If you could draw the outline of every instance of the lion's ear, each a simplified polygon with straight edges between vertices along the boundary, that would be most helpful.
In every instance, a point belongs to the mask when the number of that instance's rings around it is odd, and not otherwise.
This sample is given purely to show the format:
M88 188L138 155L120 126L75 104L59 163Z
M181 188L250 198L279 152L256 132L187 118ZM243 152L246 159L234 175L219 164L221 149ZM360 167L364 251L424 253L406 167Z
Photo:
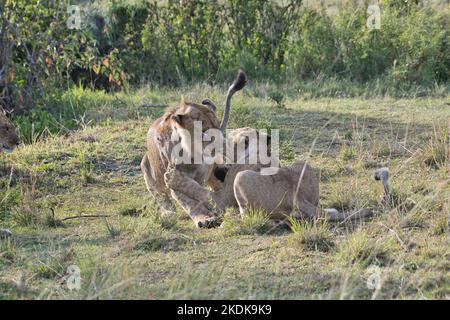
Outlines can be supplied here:
M171 116L171 119L176 122L180 125L182 125L183 121L184 115L179 114L175 114Z
M211 109L214 112L216 112L216 107L214 103L209 99L208 100L207 98L202 101L202 105L204 105Z

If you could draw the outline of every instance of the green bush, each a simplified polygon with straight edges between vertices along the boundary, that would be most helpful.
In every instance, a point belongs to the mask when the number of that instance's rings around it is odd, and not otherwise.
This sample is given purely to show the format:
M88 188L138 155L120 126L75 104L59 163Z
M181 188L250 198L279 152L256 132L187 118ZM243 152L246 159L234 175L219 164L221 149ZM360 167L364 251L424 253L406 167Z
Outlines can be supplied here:
M311 9L305 9L300 16L293 41L290 43L288 63L288 71L289 75L295 78L312 78L316 77L321 73L329 74L333 72L333 66L338 56L338 49L336 36L332 23L332 17L328 16L324 11L318 11Z
M259 0L232 0L225 2L217 0L179 1L137 1L130 3L123 0L116 0L107 5L98 1L82 4L82 30L72 30L67 27L67 4L46 0L18 1L2 1L0 7L1 17L9 17L0 29L0 106L15 110L23 139L29 143L42 136L46 130L52 133L78 125L72 104L59 103L53 94L77 86L109 92L148 83L153 85L176 86L206 80L209 84L229 82L238 67L243 67L253 81L271 80L280 83L291 83L301 93L308 92L311 97L324 96L387 95L402 95L406 92L425 95L435 88L447 91L450 73L450 8L440 10L418 5L418 1L385 0L381 2L381 30L369 30L366 25L367 16L366 7L352 2L331 15L323 8L314 9L303 7L301 0L290 0L283 3Z
M446 82L449 78L449 8L440 12L430 8L422 8L414 2L387 0L381 3L381 30L369 30L366 26L367 13L365 6L348 5L334 14L327 14L324 8L314 9L302 8L300 0L290 0L284 6L274 2L254 0L207 1L203 0L182 2L171 0L166 3L141 1L129 4L125 1L114 1L105 8L96 2L89 4L83 18L83 30L68 30L63 4L34 0L28 1L8 2L7 11L12 13L11 23L19 28L20 35L9 34L16 44L12 61L16 79L13 84L23 88L29 80L30 69L41 84L61 86L73 82L94 88L114 90L128 82L133 85L145 82L166 85L183 84L194 81L223 82L240 66L244 67L252 79L314 79L318 77L334 77L362 81L389 76L392 81L431 85L435 82ZM26 53L35 48L34 65L29 60ZM20 42L24 37L29 43Z

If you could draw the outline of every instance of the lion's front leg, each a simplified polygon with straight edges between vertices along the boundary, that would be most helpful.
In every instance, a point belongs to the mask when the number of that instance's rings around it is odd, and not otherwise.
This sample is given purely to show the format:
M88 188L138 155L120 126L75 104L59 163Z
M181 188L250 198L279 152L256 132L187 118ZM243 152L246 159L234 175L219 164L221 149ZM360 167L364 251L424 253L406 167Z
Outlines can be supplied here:
M217 225L217 220L212 211L208 206L211 196L210 192L196 181L182 173L173 166L170 166L165 173L164 178L166 185L171 191L172 196L189 215L192 219L197 227L212 227Z
M214 215L212 211L205 202L200 202L194 199L190 198L185 194L181 192L175 190L171 190L171 195L180 205L191 218L193 221L196 227L215 227L218 223L218 219Z
M146 153L141 162L141 169L145 182L148 191L150 195L160 206L162 213L167 215L175 213L175 208L170 198L166 193L162 191L160 185L157 184L153 176L152 170L149 158Z
M184 194L188 197L193 199L199 202L207 203L211 198L211 192L201 185L198 182L179 171L174 166L170 166L164 175L164 179L166 186L170 189Z

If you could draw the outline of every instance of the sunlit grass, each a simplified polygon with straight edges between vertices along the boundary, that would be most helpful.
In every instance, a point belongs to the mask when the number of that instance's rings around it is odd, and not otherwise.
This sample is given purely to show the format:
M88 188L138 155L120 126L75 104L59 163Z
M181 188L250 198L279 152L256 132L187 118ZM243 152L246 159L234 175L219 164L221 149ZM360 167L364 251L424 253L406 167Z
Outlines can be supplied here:
M148 195L138 166L145 150L144 139L150 123L163 112L163 108L147 107L151 104L177 103L183 95L186 100L200 101L207 96L217 103L221 114L225 89L200 85L172 90L151 88L113 95L85 91L76 93L80 103L86 103L86 125L75 131L59 134L31 145L23 145L10 155L0 154L0 224L0 228L12 229L13 238L0 242L0 299L23 298L105 298L192 298L209 299L338 298L371 299L374 293L365 286L370 266L382 267L383 285L375 298L447 298L449 210L447 158L442 156L442 128L446 128L449 111L446 99L306 99L283 89L283 109L277 108L264 91L270 91L267 85L253 83L233 100L230 128L244 126L279 128L282 146L281 161L286 163L305 158L317 137L309 162L321 175L321 206L348 210L377 204L382 193L382 185L373 179L373 170L384 165L390 168L393 192L391 202L381 207L374 219L334 225L319 221L291 221L290 227L273 229L267 213L252 209L242 218L235 209L224 214L222 227L205 230L196 228L185 213L163 217ZM80 267L82 274L81 291L68 291L65 281L67 267L74 264ZM100 216L91 218L62 219L84 215Z

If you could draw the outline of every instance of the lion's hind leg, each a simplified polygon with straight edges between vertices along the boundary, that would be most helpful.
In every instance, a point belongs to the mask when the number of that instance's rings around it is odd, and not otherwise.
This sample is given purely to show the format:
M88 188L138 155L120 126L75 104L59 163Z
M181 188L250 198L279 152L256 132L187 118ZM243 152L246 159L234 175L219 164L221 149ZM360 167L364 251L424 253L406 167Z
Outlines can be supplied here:
M154 189L155 182L153 178L152 173L150 162L148 158L147 154L145 154L141 162L141 171L143 175L146 185L148 192L152 194L155 190Z
M233 185L233 190L236 201L237 201L241 217L245 216L249 207L251 207L254 202L254 198L256 198L253 192L258 185L257 179L259 174L249 170L245 170L237 173Z
M145 182L148 191L153 199L158 203L163 214L175 214L176 210L173 203L167 195L159 190L158 191L157 185L153 176L150 161L146 153L141 162L141 169Z

